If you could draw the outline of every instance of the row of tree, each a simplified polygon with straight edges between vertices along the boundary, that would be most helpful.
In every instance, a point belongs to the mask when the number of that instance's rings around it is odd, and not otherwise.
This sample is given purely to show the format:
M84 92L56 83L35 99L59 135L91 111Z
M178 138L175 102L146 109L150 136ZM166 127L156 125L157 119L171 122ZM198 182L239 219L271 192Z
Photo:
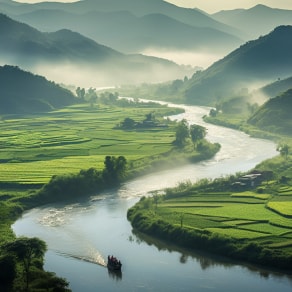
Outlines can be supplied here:
M41 204L68 199L71 199L82 196L86 196L97 193L104 190L105 188L117 186L126 176L127 162L126 158L123 156L115 157L117 156L106 156L104 162L104 167L102 171L92 167L86 170L80 170L80 172L76 174L61 175L53 176L49 182L43 186L36 196L32 197L33 203L30 199L28 202L21 202L30 204L29 207L33 204Z

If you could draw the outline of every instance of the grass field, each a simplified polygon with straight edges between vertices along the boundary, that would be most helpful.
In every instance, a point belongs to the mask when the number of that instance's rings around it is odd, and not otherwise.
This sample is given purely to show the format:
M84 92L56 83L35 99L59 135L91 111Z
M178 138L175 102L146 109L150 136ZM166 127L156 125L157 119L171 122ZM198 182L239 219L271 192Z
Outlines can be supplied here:
M125 156L128 161L135 161L148 156L165 153L171 149L175 131L173 126L166 128L157 128L127 131L115 129L115 126L127 117L140 121L144 119L146 114L154 113L157 118L161 118L174 110L158 106L126 108L103 106L90 107L89 105L77 105L46 114L25 116L2 116L0 122L0 182L33 183L46 183L54 175L79 172L80 169L86 169L92 167L103 169L103 163L105 155Z

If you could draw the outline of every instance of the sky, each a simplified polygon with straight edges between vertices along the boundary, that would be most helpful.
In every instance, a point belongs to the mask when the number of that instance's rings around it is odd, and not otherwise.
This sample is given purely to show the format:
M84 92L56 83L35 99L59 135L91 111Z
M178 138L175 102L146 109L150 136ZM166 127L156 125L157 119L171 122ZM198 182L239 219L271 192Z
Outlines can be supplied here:
M166 1L174 4L178 6L192 8L198 8L208 13L213 13L222 10L228 10L240 8L250 8L258 4L262 4L268 6L272 8L277 8L288 9L292 10L292 0L168 0Z
M239 8L250 8L258 4L263 4L273 8L279 8L292 10L292 0L164 0L174 4L178 6L192 8L198 8L208 13L213 13L222 10L229 10ZM44 2L41 0L14 0L20 2L32 3L39 2ZM63 0L59 2L74 2L74 0ZM58 2L58 0L45 0L48 1L53 1Z

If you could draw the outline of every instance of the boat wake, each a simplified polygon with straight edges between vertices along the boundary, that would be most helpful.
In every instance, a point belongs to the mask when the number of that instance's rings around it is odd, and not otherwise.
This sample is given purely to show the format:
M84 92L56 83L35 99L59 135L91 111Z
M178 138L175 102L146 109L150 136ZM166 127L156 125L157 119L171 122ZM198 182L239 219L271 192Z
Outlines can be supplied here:
M79 260L94 264L96 264L105 267L107 266L105 259L102 257L103 256L96 251L92 252L91 252L87 255L78 255L70 253L63 252L61 251L54 251L58 254L62 256Z

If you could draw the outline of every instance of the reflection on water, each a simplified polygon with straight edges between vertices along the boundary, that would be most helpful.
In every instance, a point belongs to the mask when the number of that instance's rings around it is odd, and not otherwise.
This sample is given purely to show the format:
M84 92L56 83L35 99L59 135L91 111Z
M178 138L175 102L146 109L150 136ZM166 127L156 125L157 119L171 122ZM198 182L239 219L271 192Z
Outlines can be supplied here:
M120 271L116 271L110 270L108 268L108 273L109 277L113 279L113 280L120 281L122 280L122 271L118 270Z
M251 169L258 163L267 158L277 154L275 145L271 142L250 138L245 134L229 129L208 125L208 139L214 142L219 142L222 146L220 152L212 159L199 163L182 166L141 177L123 184L119 189L114 189L92 197L85 201L72 204L61 204L34 209L27 213L12 226L17 235L36 236L42 239L47 243L48 249L45 260L45 269L56 272L58 276L66 278L70 283L70 288L74 291L90 292L103 291L193 291L199 292L208 290L227 292L231 291L244 292L248 290L255 292L291 291L292 287L291 279L287 276L269 272L250 267L244 267L226 260L201 253L191 252L134 232L126 217L127 210L142 196L163 188L175 186L180 182L187 180L196 181L202 178L213 178ZM201 119L202 115L209 111L205 108L188 107L186 113L175 118L188 118L190 123L204 124ZM123 262L122 273L109 273L105 267L105 259L108 254L115 254Z

